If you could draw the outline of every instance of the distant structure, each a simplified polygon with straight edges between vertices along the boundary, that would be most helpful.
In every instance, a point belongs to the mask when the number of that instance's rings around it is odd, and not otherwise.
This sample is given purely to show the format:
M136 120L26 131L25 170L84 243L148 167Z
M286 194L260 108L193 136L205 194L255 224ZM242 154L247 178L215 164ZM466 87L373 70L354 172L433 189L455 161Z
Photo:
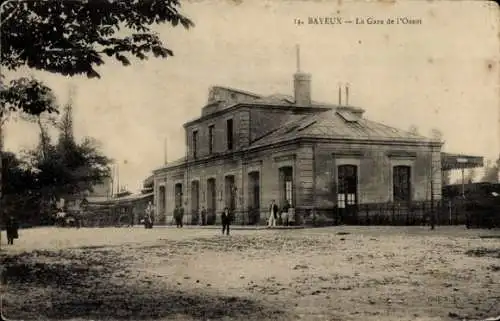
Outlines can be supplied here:
M297 47L297 70L293 77L293 96L278 94L266 96L227 87L215 86L210 89L206 105L202 108L200 117L185 124L187 152L184 158L166 164L154 171L154 187L157 222L171 222L175 207L184 206L187 222L198 215L203 205L210 215L219 214L227 205L235 214L238 223L257 224L267 217L269 204L273 199L281 207L288 203L293 209L297 219L310 215L312 209L329 212L340 211L345 217L357 215L358 204L396 202L406 206L410 201L441 199L441 150L442 142L371 121L363 117L364 109L348 104L349 91L346 86L344 102L339 87L339 104L330 104L313 101L311 93L311 75L301 70L299 51Z

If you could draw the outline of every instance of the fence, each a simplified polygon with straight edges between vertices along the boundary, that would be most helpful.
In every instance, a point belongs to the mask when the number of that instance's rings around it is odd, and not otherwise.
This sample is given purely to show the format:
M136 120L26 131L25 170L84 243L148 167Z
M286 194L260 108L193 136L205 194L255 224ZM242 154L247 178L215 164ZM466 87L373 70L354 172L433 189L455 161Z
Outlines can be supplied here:
M396 202L363 204L348 209L330 208L315 208L308 211L304 211L304 220L305 224L318 225L336 225L340 224L357 225L422 225L431 223L432 213L435 213L435 225L460 225L466 223L467 213L464 201L457 201L435 201L434 204L430 201L416 201L404 204Z
M471 207L471 203L467 203L462 199L456 199L451 201L445 200L435 201L433 205L432 201L416 201L404 204L395 202L383 203L360 204L349 209L308 207L298 207L292 210L291 225L304 225L323 226L344 224L351 225L426 225L431 223L433 212L436 225L494 225L499 223L499 211L494 211ZM109 226L126 225L130 219L110 209L101 209L85 214L82 220L82 226ZM239 210L233 211L233 225L266 225L267 214L259 209L250 208L245 211ZM184 217L184 225L211 225L220 224L220 213L207 209L204 216L200 211L193 211ZM482 222L485 213L490 213L494 215L486 216L486 220L493 220L491 224ZM285 223L280 215L277 225ZM167 226L175 223L171 222L166 222Z

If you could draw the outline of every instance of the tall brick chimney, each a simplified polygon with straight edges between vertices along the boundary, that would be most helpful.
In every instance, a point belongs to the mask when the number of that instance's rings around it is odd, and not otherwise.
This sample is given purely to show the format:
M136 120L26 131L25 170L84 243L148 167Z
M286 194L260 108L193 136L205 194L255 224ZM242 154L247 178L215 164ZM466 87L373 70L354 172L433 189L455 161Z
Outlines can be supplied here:
M299 106L311 106L311 75L307 73L302 73L300 70L300 48L297 44L297 71L294 75L294 88L295 104Z

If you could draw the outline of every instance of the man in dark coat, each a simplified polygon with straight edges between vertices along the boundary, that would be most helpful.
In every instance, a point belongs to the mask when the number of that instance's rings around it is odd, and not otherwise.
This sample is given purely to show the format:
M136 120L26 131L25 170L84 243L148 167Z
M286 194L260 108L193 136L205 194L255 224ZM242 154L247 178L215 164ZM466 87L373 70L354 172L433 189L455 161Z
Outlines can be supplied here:
M184 211L183 207L179 206L178 206L174 212L174 218L176 222L177 228L182 228L183 226L183 219Z
M225 207L224 211L221 215L222 230L222 234L226 233L228 236L230 232L230 225L232 220L232 216L228 208L229 207Z
M14 239L17 239L18 237L18 224L16 220L13 216L10 216L7 221L6 227L6 231L8 243L9 245L13 245Z
M207 212L204 206L203 205L201 212L201 225L206 225L206 222Z

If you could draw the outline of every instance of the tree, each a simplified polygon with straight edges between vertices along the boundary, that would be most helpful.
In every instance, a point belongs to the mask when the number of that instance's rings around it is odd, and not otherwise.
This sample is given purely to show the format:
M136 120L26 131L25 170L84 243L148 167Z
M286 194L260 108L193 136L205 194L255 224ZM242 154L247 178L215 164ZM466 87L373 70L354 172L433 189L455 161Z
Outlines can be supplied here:
M101 153L99 145L97 141L91 138L85 138L81 144L66 144L63 149L59 144L49 146L46 154L41 155L38 150L31 151L28 158L31 171L36 173L37 188L40 196L44 204L53 204L62 197L80 195L86 191L92 191L93 186L103 182L104 178L109 177L111 160Z
M157 33L152 30L153 25L169 23L173 26L180 24L187 29L195 25L190 19L179 13L180 4L178 0L105 0L93 1L89 0L73 1L62 0L44 1L16 1L0 0L0 39L1 47L0 63L3 70L14 71L25 66L29 68L69 76L83 74L90 78L101 77L95 68L105 63L106 56L119 61L125 66L131 64L127 54L143 60L151 56L163 58L173 56L173 52L164 45ZM44 112L55 112L50 96L51 90L41 82L33 78L13 79L9 84L0 88L0 116L11 110L20 110L32 115L38 115ZM0 158L0 174L2 167ZM2 81L5 75L0 75ZM2 135L0 126L0 138Z
M474 182L476 176L476 172L474 168L470 168L467 172L467 174L465 178L465 182L470 184Z
M40 210L41 206L37 181L36 174L30 170L23 161L17 158L15 154L11 153L3 153L3 162L6 166L3 167L3 175L6 179L2 180L2 189L4 192L4 196L1 201L2 207L9 209L1 214L11 213L15 213L16 216L20 217L23 222L28 222L38 224L42 223L46 217L43 217Z
M179 23L186 28L194 26L193 22L178 12L180 5L179 0L152 0L142 1L132 0L68 1L64 0L42 1L14 1L0 0L2 6L1 39L2 46L1 65L13 71L25 65L31 68L71 76L83 73L89 77L101 77L95 68L105 63L104 56L112 57L126 66L131 64L126 54L132 55L142 60L147 59L149 55L165 58L174 55L172 51L165 47L158 35L151 29L151 25L169 23L176 27Z
M485 167L485 171L484 175L481 180L482 182L497 183L498 183L499 169L500 161L500 157L493 165L491 161L488 161Z
M68 196L77 195L83 192L92 190L92 186L102 182L105 177L109 177L111 171L110 166L111 160L101 153L99 142L94 139L86 137L79 145L75 140L73 130L73 109L71 95L69 102L64 106L60 119L56 122L56 126L59 131L59 137L56 144L52 144L50 140L42 141L44 137L41 134L41 149L40 147L32 151L30 157L30 164L38 174L39 188L44 191L43 198L48 202L54 202L61 197Z

